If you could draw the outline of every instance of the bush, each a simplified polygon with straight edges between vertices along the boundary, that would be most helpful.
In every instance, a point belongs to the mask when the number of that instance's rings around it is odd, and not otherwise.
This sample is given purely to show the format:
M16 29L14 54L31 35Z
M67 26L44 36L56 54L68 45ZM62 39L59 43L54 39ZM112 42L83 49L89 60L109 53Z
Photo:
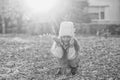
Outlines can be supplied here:
M87 34L96 35L97 31L101 31L101 30L106 28L106 25L104 24L75 24L76 30L76 34L85 34L89 35Z
M40 35L44 34L48 34L46 33L53 34L52 28L51 25L50 25L46 23L47 24L36 24L38 25L31 24L24 28L26 32L26 33L31 34L42 34Z
M90 31L89 27L90 28L88 24L79 24L77 23L75 24L76 32L77 35L82 34L89 34L90 33L89 29Z
M83 34L90 35L88 34L93 35L102 35L108 33L112 35L120 35L120 25L114 24L80 24L76 23L75 26L76 30L76 34L78 35L81 34L81 35Z
M120 35L120 23L119 25L115 24L110 24L112 25L107 25L107 27L112 35Z

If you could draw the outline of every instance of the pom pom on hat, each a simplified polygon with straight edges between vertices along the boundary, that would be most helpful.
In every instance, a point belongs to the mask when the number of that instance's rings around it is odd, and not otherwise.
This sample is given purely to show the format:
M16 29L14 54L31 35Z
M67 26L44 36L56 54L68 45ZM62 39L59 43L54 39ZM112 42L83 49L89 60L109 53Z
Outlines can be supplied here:
M63 22L60 24L59 37L64 36L69 36L74 37L75 34L75 30L73 22L68 21L64 21L66 22Z

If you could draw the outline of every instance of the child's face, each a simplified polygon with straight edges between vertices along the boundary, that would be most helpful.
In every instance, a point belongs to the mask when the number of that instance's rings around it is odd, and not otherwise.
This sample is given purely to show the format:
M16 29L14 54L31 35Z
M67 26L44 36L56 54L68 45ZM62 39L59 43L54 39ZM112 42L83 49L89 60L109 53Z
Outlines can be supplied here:
M63 36L62 35L61 40L65 45L69 44L70 40L71 40L71 36Z
M71 38L71 36L63 36L62 35L61 40L65 41L69 41Z

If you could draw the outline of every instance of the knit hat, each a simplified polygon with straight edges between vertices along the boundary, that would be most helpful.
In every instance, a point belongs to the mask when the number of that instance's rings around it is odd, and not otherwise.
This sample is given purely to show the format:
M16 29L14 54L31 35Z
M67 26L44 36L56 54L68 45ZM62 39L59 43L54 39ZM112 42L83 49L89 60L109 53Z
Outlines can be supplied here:
M60 24L59 37L64 36L69 36L74 37L75 33L74 34L75 30L73 22L67 21L65 21Z

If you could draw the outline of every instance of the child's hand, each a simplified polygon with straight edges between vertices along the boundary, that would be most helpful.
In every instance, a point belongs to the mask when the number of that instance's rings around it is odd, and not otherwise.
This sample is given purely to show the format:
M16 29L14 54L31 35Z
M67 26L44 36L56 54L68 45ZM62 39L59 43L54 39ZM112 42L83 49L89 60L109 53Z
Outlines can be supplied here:
M59 47L61 44L61 40L59 38L55 37L53 39L56 43Z
M51 52L54 56L58 58L62 58L63 54L63 51L61 46L58 46L56 42L54 42L51 48Z
M70 41L70 47L73 47L74 45L74 41L73 37Z

